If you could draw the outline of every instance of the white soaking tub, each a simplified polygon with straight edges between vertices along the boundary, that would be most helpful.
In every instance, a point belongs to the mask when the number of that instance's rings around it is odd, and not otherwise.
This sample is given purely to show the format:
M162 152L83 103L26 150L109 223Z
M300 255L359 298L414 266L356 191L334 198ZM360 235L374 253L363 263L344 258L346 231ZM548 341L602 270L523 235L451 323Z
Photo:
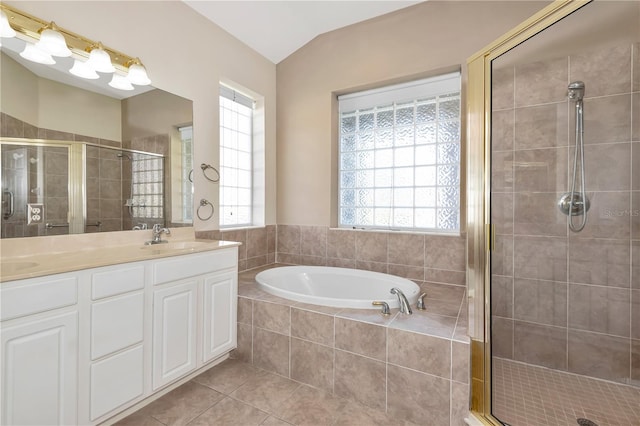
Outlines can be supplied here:
M404 293L411 305L415 305L420 289L418 285L411 281L403 278L387 274L361 270L333 267L311 266L285 266L263 271L257 274L256 278L259 288L273 295L299 302L325 306L364 309L377 308L371 305L373 301L386 301L391 308L399 308L398 297L390 293L390 289L396 287Z

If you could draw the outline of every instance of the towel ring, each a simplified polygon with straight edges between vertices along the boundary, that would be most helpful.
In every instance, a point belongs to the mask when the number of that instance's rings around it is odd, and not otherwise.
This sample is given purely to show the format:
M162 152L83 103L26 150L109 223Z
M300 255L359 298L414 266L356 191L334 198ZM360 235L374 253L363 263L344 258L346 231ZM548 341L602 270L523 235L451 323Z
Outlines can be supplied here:
M192 169L191 169L188 175L188 179L192 184L193 182L193 174L194 170Z
M200 166L203 172L204 177L208 180L215 183L220 181L220 174L216 168L209 164L202 163L201 166ZM217 177L215 178L211 178L211 177L207 175L206 171L207 169L211 169L216 173Z
M200 199L200 204L197 209L197 215L200 220L204 221L208 220L213 216L215 209L212 203L205 199ZM200 212L202 207L207 206L207 205L211 206L211 210L210 214L206 217L202 217Z

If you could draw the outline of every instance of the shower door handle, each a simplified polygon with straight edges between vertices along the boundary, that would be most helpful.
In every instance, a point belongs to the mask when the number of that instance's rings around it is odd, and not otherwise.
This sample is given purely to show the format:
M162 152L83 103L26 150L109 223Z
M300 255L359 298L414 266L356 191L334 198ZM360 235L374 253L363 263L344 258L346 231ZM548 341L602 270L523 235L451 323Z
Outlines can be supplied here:
M4 215L3 216L5 220L9 219L14 213L14 196L13 192L8 190L4 190L3 192L3 196L7 195L7 199L6 201L8 204L8 211L5 211ZM3 200L3 205L5 201L6 200Z

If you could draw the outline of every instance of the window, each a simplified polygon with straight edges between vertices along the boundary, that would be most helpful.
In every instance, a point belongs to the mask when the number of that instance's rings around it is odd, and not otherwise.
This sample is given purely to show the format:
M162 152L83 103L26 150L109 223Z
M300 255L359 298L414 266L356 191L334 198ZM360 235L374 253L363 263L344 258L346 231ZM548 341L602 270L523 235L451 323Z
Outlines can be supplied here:
M252 198L253 162L253 132L252 128L254 104L253 100L225 86L220 86L220 93L220 223L220 227L229 227L248 226L253 224L252 212L253 208Z
M428 79L362 92L339 96L340 132L339 147L339 227L361 227L373 229L392 229L458 232L460 224L460 73L454 73Z
M127 201L126 205L130 208L131 215L135 219L158 219L159 223L163 223L164 215L163 192L164 194L164 168L163 157L160 155L153 155L133 153L132 164L132 199Z

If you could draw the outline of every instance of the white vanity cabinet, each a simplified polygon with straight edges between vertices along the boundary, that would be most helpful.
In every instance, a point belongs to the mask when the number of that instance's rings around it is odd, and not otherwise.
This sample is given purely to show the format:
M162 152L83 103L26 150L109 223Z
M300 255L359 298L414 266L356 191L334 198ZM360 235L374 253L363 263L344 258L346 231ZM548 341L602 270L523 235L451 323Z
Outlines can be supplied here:
M78 279L72 273L2 284L1 293L1 375L2 414L1 425L36 424L77 424L78 334Z
M130 407L152 400L155 393L201 369L236 347L237 277L237 245L218 249L35 278L3 282L0 287L1 380L1 425L31 424L101 424Z

